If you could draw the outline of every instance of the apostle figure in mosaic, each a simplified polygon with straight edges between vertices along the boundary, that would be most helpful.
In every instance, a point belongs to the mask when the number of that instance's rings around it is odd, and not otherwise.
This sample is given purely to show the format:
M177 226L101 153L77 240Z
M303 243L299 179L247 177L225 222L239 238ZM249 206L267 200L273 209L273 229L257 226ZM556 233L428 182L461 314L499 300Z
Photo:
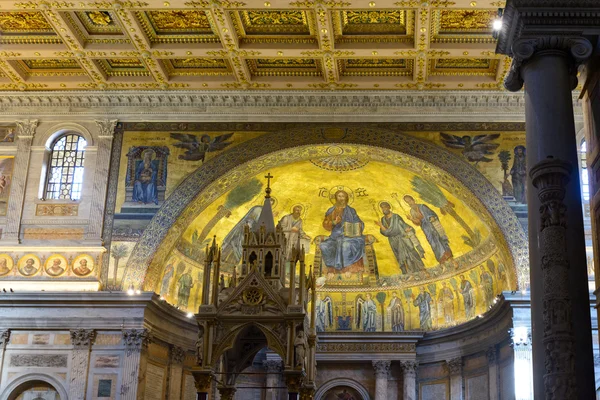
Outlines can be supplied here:
M447 282L443 281L442 284L442 288L439 293L438 297L438 301L441 305L442 310L446 324L451 324L454 319L454 305L453 301L454 299L454 295L451 288L447 286Z
M328 296L323 300L320 292L317 296L315 305L316 307L316 319L315 323L317 332L324 332L327 327L333 325L333 316L332 309L331 300Z
M472 319L475 315L475 297L473 287L471 283L466 279L465 279L464 275L460 275L461 282L460 287L460 291L463 297L465 311L467 319Z
M526 204L526 181L527 177L526 156L526 148L521 145L514 147L514 154L513 165L510 171L510 173L512 180L513 191L515 199L518 203Z
M370 293L366 293L366 299L362 305L363 309L363 331L368 332L375 332L376 330L377 310L377 306Z
M193 280L189 272L185 272L180 278L178 282L178 292L177 307L187 308L191 289L194 285Z
M139 161L135 172L135 178L132 196L132 200L140 204L147 204L151 203L158 204L158 190L157 185L158 161L152 159L157 155L152 149L147 149L142 152L142 161Z
M479 267L481 272L480 277L480 286L484 295L484 300L486 309L492 306L494 298L493 279L490 273L485 269L483 265Z
M335 202L333 206L327 210L323 223L323 227L331 233L329 237L320 243L320 247L324 263L328 269L328 275L330 279L336 274L344 273L348 279L352 273L364 271L365 237L361 234L364 228L364 224L357 214L356 210L348 205L349 199L348 193L344 190L337 190L332 198Z
M244 235L244 227L248 226L252 231L262 211L262 206L254 206L244 215L225 237L222 244L221 253L222 251L221 259L222 263L232 265L238 265L241 260L243 251L242 246Z
M423 330L431 330L432 326L431 313L431 305L432 299L430 293L426 292L424 287L420 287L420 291L419 295L415 298L413 297L413 305L419 307L420 327Z
M433 251L438 262L443 263L453 258L453 254L449 246L449 240L442 226L436 213L424 204L417 204L414 198L409 195L405 195L403 199L410 208L410 212L406 217L416 225L421 227Z
M400 298L398 297L396 292L392 292L392 298L388 307L389 313L390 311L392 330L394 332L400 332L404 331L404 310L402 302Z
M161 284L160 295L162 297L166 297L168 294L170 283L174 273L174 268L173 263L169 263L165 269L165 270Z
M300 246L304 246L305 251L309 251L310 242L310 238L303 230L303 221L301 217L304 208L300 205L295 205L292 210L292 213L285 216L279 221L279 223L286 239L286 246L285 253L286 261L289 261L292 255L292 248L296 246L300 243Z
M386 202L381 202L380 207L383 213L381 220L375 222L380 229L380 233L388 238L390 245L399 264L403 274L411 273L426 270L422 259L425 255L424 250L417 238L415 234L415 230L410 226L397 213L392 213L390 203Z

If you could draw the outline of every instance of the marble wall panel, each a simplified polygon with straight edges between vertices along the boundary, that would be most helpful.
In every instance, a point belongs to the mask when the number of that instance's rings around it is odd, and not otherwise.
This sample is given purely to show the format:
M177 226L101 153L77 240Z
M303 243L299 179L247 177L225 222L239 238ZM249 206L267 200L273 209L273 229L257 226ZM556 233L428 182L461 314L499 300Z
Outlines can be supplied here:
M95 374L93 377L92 396L92 400L109 400L116 399L117 394L116 392L118 376L115 374Z
M93 360L92 364L94 368L118 368L120 365L120 355L105 355L95 354Z
M466 396L466 400L489 400L489 394L488 377L487 373L479 375L465 378Z
M11 354L9 365L11 367L39 367L66 368L68 363L68 356L65 354Z
M515 397L514 372L514 367L512 363L508 363L500 368L500 400L513 400Z
M195 382L193 376L190 374L185 374L183 382L183 388L182 392L183 396L182 395L183 400L196 400L197 392L196 393Z
M420 393L419 400L449 400L449 385L448 381L438 381L436 382L426 383L422 383L420 386L419 395Z
M148 363L146 370L145 381L145 399L150 400L160 400L165 398L165 394L167 374L167 370L165 366L162 366L151 363Z

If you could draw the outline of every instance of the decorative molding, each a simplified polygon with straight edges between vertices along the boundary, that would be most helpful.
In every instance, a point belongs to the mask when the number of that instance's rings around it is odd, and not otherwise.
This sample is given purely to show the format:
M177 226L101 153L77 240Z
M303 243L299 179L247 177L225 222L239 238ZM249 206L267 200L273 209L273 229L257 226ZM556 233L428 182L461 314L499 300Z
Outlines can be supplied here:
M497 356L498 356L496 347L494 346L490 346L486 351L486 355L488 362L488 364L495 364L497 361Z
M78 216L78 204L36 204L36 216Z
M372 361L372 363L374 370L375 375L377 379L382 378L388 379L390 375L390 371L391 361L389 360L374 360L376 361Z
M317 343L317 352L322 353L326 353L330 352L337 353L353 353L358 352L381 353L393 352L400 353L416 352L416 345L412 343Z
M280 91L242 92L179 92L175 93L155 92L103 92L86 93L76 92L65 92L57 94L26 92L0 94L0 115L70 115L86 115L95 116L104 114L112 116L147 115L153 114L202 116L203 119L228 120L225 116L238 115L334 115L342 113L365 115L387 115L391 117L401 111L413 116L428 114L460 115L489 114L522 116L524 110L524 98L522 94L492 91L445 91L435 92L407 91L402 93L361 91L334 93L325 91L303 92ZM114 120L103 120L101 129L109 129ZM577 102L578 95L573 95L573 103Z
M76 347L88 347L93 344L96 336L96 331L92 329L76 329L70 331L71 343Z
M356 390L363 400L371 400L369 393L360 383L354 380L346 378L335 378L324 383L319 386L314 396L314 400L323 400L323 396L331 389L338 387L342 387L346 386Z
M22 225L88 225L90 220L85 219L27 219L22 221Z
M84 234L84 228L25 228L23 231L23 239L34 240L62 240L69 239L78 240L83 238Z

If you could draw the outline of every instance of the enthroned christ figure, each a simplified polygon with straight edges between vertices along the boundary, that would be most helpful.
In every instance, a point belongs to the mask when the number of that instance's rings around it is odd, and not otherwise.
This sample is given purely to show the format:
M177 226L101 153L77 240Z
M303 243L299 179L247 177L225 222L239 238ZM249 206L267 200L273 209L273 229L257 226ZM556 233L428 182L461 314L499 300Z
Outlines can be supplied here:
M335 204L327 210L323 223L323 227L332 234L320 243L320 247L323 260L327 268L329 280L333 278L334 274L344 274L346 278L350 277L352 273L361 273L364 269L365 239L363 235L364 224L357 214L356 210L348 205L349 197L347 192L343 190L339 190L334 194Z

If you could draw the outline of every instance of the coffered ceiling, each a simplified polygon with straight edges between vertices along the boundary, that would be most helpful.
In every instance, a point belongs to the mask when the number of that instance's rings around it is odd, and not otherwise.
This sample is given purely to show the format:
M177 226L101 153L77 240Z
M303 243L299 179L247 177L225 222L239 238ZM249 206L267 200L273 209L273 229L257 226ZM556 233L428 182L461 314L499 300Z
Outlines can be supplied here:
M88 90L107 89L128 90L161 89L184 90L263 89L310 90L445 89L502 90L502 80L509 66L509 59L494 54L495 40L492 36L492 23L504 1L478 0L399 0L266 0L192 0L100 1L0 0L0 90Z

